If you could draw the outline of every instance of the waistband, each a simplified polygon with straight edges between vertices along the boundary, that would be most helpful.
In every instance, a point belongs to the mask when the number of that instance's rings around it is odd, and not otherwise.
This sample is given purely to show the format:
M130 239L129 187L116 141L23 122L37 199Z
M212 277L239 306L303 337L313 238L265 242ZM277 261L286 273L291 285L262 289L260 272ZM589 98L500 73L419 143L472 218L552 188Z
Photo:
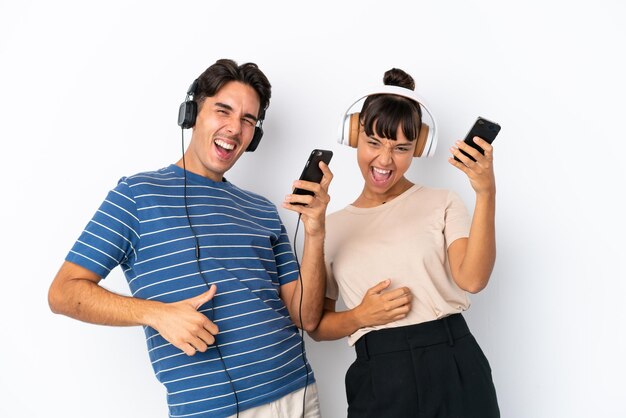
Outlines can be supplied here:
M454 346L454 341L470 333L470 331L465 320L461 314L454 314L444 318L414 325L384 329L370 332L362 336L355 344L355 349L358 359L367 359L372 356L380 354L401 351L443 343L447 343L451 346Z

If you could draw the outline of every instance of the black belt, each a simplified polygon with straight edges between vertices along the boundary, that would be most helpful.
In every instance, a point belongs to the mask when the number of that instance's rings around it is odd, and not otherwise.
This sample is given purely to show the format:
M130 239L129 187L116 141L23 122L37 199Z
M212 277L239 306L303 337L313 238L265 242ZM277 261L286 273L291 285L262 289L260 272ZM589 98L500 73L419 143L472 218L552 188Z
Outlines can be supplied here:
M443 343L447 343L452 346L455 340L471 333L461 313L453 315L437 320L422 323L414 325L384 329L375 331L371 331L364 335L356 342L355 347L357 358L364 359L380 354L408 350L412 348L421 347Z

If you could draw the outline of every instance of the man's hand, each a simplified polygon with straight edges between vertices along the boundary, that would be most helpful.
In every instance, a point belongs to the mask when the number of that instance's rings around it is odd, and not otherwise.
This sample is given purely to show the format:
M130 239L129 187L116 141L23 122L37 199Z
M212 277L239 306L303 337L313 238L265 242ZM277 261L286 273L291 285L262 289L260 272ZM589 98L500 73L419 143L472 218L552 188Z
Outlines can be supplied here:
M160 333L162 337L190 356L194 355L197 351L205 352L209 346L215 342L215 335L219 332L218 327L203 314L197 311L199 308L213 298L216 292L216 285L211 285L210 289L204 293L192 298L172 303L163 304L156 316L155 323L153 327Z

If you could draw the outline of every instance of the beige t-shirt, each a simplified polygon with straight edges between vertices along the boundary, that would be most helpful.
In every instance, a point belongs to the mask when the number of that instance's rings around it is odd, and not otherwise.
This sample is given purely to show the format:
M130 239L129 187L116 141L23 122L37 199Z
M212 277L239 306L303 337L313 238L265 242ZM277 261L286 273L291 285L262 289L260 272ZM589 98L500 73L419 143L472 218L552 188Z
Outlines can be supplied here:
M336 301L340 293L347 308L351 309L360 304L367 290L387 278L391 279L390 289L406 286L411 289L413 295L412 308L406 318L380 326L363 328L348 337L348 342L351 346L363 335L372 330L416 324L437 319L466 310L470 304L467 293L458 287L452 278L447 259L447 248L454 240L469 236L470 219L467 209L458 195L451 191L427 188L419 185L415 185L388 203L372 208L358 208L351 205L327 216L325 250L327 274L327 297Z

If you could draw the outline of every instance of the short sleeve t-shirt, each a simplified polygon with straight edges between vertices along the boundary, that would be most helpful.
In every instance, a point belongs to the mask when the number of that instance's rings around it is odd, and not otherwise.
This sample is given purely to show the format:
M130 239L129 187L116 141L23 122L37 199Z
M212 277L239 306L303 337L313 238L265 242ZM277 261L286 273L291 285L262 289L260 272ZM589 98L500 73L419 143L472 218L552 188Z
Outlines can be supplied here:
M336 300L341 296L347 308L351 309L360 304L367 290L386 279L391 279L390 289L406 286L412 290L413 298L411 311L405 318L384 325L360 329L349 337L348 341L351 346L364 334L373 330L410 325L433 320L466 310L470 304L467 293L458 287L452 278L447 259L447 248L455 240L469 236L470 219L467 209L458 195L451 191L414 185L409 190L387 203L373 208L359 208L351 205L328 216L325 248L327 275L327 297Z

